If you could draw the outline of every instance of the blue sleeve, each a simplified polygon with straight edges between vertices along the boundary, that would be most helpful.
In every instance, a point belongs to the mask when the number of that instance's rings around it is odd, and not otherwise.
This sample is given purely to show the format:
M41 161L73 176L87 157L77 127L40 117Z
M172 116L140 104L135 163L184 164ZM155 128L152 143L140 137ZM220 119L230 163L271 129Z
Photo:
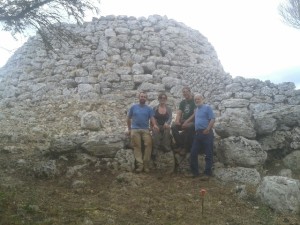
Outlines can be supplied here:
M215 119L215 116L213 111L211 107L209 105L208 108L208 112L209 120L214 119Z
M135 106L131 106L129 110L127 116L129 117L127 118L132 118L133 112L133 107Z

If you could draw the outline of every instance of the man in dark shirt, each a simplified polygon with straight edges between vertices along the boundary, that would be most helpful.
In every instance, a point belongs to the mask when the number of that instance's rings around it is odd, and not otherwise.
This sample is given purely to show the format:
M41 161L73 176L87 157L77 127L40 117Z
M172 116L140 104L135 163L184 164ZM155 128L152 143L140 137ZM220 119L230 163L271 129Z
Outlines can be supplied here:
M196 106L194 102L193 96L189 87L183 87L182 91L184 98L180 103L179 108L177 112L175 121L172 126L171 128L172 130L172 134L174 138L176 143L176 147L175 152L181 154L179 155L184 155L190 151L192 143L194 131L194 122L191 122L182 126L185 121L194 113L194 108L195 110ZM182 131L181 133L179 132Z

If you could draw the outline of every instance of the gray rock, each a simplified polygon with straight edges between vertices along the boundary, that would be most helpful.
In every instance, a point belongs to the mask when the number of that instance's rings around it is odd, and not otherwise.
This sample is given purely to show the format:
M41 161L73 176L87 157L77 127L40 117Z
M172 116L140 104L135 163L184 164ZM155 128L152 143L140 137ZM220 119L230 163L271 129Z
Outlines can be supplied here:
M293 171L296 171L300 172L300 150L296 150L298 151L294 151L288 155L283 159L283 162L285 166Z
M263 180L259 186L257 190L256 194L261 200L264 203L275 210L282 213L299 213L300 207L300 184L299 180L295 180L286 177L274 176L263 177Z
M82 129L86 129L94 131L97 131L101 129L102 125L100 118L100 115L96 112L87 112L89 113L85 113L81 118L81 127Z
M267 157L267 152L263 151L260 145L257 141L253 140L249 140L243 137L230 137L221 140L217 150L218 157L222 163L233 166L252 167L256 166L263 165Z
M219 168L214 170L214 174L216 178L224 182L231 182L239 184L245 184L258 185L261 179L259 172L256 169L252 168L236 167L232 167L234 168Z

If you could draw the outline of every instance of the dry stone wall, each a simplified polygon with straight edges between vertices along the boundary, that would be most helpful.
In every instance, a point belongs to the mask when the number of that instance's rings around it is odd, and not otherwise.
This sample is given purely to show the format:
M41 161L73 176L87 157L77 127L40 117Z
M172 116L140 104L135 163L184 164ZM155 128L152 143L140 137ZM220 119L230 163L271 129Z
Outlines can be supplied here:
M39 36L32 37L12 56L4 67L0 69L0 141L1 152L17 153L32 160L36 154L49 155L59 155L71 153L83 153L95 156L104 160L105 164L115 168L133 169L132 156L125 149L127 139L124 135L126 111L131 104L136 101L136 95L139 90L147 91L150 103L155 105L158 92L165 91L169 97L169 102L175 112L181 97L182 86L190 86L193 92L201 93L216 112L217 118L215 129L217 135L216 152L219 162L224 166L241 166L253 168L262 167L272 152L280 153L281 158L300 150L300 90L296 90L293 82L287 82L277 85L267 81L238 77L234 78L224 71L213 47L203 35L181 23L156 15L138 18L123 16L108 16L94 19L82 25L65 25L65 29L73 31L81 41L74 43L62 43L52 40L55 52L46 52ZM257 174L251 168L248 179L257 180ZM220 169L216 174L225 174ZM231 174L226 177L236 180ZM285 162L286 166L294 163Z

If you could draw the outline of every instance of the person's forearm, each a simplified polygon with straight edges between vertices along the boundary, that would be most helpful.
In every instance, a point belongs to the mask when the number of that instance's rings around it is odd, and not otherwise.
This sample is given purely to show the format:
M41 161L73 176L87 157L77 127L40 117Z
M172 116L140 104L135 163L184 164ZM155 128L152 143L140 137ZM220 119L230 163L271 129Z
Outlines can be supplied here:
M176 115L175 121L176 123L180 123L181 118L182 114L181 110L180 112L179 110Z
M186 121L185 119L185 123L189 123L193 121L195 117L195 116L194 112Z
M208 125L207 129L210 130L212 129L215 122L215 119L214 119L210 120L210 121Z
M168 111L167 111L169 116L168 120L165 122L169 125L170 125L172 121L172 112L169 108Z
M157 125L156 121L154 117L153 116L150 120L150 122L151 122L153 126L157 126Z
M127 124L128 130L131 130L131 119L127 118Z

